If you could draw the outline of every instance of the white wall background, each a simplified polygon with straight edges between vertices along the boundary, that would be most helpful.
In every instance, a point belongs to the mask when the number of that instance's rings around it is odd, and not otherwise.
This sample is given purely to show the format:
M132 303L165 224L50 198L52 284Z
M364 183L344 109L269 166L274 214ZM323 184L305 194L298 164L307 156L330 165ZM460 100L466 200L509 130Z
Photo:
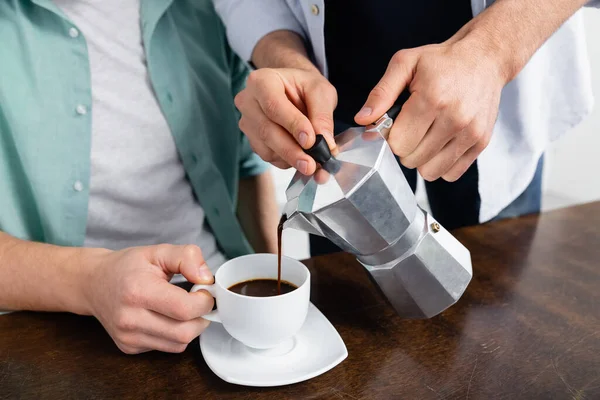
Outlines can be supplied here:
M600 10L594 9L587 9L584 11L587 37L587 43L592 71L592 84L596 102L593 113L567 135L553 144L547 153L544 180L544 189L543 206L545 210L598 200L600 200L600 41Z
M600 17L600 10L587 9L584 11L586 24L587 42L592 72L593 90L596 97L596 106L593 113L567 135L560 140L552 144L546 154L545 162L542 207L544 211L592 201L600 200ZM283 250L286 255L300 259L309 257L308 238L306 234L292 230L285 230L284 235ZM285 202L285 190L295 170L291 169L285 171L273 168L279 205L281 210ZM422 205L426 207L422 189L418 197Z

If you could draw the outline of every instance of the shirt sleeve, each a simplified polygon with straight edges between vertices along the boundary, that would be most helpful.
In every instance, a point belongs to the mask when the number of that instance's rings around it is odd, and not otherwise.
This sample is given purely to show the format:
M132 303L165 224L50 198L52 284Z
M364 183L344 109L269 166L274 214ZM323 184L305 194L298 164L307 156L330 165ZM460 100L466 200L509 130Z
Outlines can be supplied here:
M261 159L258 155L254 153L245 135L240 130L239 163L239 174L240 178L244 178L259 175L266 171L270 166ZM230 57L232 90L232 96L235 97L240 91L244 89L249 70L249 66L234 53L230 51ZM238 110L235 108L235 116L238 120L241 116Z
M271 32L279 30L289 30L295 32L305 38L302 27L287 4L285 0L213 0L216 10L226 27L227 38L234 51L245 61L250 61L254 48L260 39Z
M585 5L588 7L600 8L600 0L591 0Z

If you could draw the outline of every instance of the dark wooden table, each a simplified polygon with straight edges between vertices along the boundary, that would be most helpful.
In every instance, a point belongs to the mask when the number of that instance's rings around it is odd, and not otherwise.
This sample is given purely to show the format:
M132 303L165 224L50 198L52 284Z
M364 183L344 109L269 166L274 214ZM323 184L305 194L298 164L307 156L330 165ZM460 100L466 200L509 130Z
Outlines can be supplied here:
M377 292L360 265L349 255L339 254L306 260L313 277L312 300L338 329L348 348L349 357L334 369L309 381L279 388L251 388L232 385L220 380L205 365L196 340L183 354L175 355L155 352L134 356L122 355L95 319L63 314L17 313L0 317L0 398L55 399L150 398L335 399L455 399L600 399L600 202L534 216L504 221L458 230L455 234L472 252L474 278L462 299L444 313L430 320L401 320Z

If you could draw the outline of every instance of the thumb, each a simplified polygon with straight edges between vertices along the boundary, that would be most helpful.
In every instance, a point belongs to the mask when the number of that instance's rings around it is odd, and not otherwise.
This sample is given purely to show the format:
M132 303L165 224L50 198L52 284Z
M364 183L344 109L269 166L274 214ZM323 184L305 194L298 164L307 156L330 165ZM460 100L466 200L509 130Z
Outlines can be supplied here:
M410 83L414 75L416 68L418 57L414 51L406 50L401 50L393 56L382 78L369 94L368 98L363 107L355 116L355 121L360 125L368 125L374 122L388 111L392 107L399 96Z
M213 274L207 266L203 257L201 249L197 246L193 245L161 245L156 247L153 262L161 267L166 274L181 274L189 281L195 284L212 284L214 280Z

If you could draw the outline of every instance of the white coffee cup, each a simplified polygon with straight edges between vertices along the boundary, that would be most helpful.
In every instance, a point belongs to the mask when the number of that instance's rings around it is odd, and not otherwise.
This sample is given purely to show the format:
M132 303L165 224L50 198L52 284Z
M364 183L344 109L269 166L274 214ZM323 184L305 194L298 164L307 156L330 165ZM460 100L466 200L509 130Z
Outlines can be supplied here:
M220 323L231 336L249 347L260 349L273 348L294 336L300 329L305 321L308 310L310 291L310 272L301 262L287 257L282 257L282 279L298 287L291 292L280 295L267 297L253 297L231 292L228 288L241 282L258 279L277 279L277 254L251 254L232 259L223 264L217 271L214 285L195 285L190 291L206 290L216 299L217 309L204 316L208 320Z

